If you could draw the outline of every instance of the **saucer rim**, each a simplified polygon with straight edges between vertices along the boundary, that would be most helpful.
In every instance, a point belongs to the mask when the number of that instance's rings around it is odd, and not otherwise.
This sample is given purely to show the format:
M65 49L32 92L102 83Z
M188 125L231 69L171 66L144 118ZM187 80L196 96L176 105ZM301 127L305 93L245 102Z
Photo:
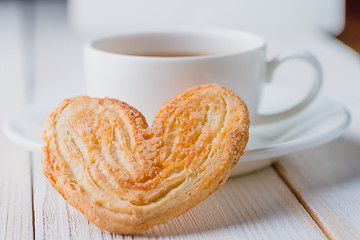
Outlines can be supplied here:
M341 103L326 97L319 96L318 99L323 101L330 102L340 109L345 119L337 126L326 132L319 135L302 137L266 146L249 149L244 151L244 154L238 163L243 163L278 157L324 144L334 140L343 134L351 122L351 115L347 108ZM32 152L40 152L41 150L42 143L27 137L16 131L15 127L13 125L16 119L29 112L44 112L40 110L50 106L45 104L33 104L14 114L3 123L2 130L5 136L14 143Z
M286 141L272 145L260 148L250 149L244 152L250 154L256 155L252 152L268 151L275 152L283 151L284 152L289 152L279 155L273 152L274 156L267 157L272 154L267 154L268 156L263 158L259 157L255 159L243 161L243 162L247 162L265 159L266 158L271 158L286 155L295 152L319 146L330 142L338 138L344 134L347 128L351 122L351 115L347 108L342 104L326 98L321 98L332 102L336 104L339 109L344 117L344 119L340 124L328 131L319 135L302 137ZM256 154L260 155L259 153Z

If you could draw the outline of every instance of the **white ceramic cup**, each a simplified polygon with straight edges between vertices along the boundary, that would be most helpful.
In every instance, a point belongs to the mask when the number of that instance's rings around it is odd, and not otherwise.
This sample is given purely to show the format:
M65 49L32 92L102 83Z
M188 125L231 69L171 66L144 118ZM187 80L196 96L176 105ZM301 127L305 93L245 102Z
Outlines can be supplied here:
M210 83L215 83L226 86L235 91L246 103L248 107L252 124L260 124L274 122L296 114L307 106L318 94L322 81L322 72L319 64L315 57L306 51L294 51L280 54L268 63L265 58L265 40L253 34L236 30L220 29L157 29L159 30L138 31L92 41L86 44L84 56L85 76L88 94L94 97L106 97L115 98L126 102L141 111L150 123L164 102L176 96L187 88ZM300 58L310 63L315 70L316 75L311 88L303 100L291 108L281 112L264 115L258 114L258 108L264 84L270 83L274 71L278 65L287 60L295 58ZM180 54L202 54L198 56L160 57L143 56L154 54Z

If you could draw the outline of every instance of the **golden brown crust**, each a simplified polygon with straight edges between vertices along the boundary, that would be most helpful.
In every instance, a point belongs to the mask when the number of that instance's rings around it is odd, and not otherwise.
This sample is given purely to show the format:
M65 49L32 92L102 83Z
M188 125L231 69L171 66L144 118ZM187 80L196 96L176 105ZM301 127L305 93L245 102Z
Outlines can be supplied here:
M165 103L158 113L151 128L147 124L142 114L125 103L112 99L99 99L87 97L77 97L65 100L48 115L44 125L42 157L43 171L55 189L73 206L78 209L92 222L99 227L112 232L127 234L144 231L154 225L163 223L191 209L219 188L227 179L231 170L243 153L248 140L249 119L246 105L230 89L213 84L192 88L184 92L177 97Z

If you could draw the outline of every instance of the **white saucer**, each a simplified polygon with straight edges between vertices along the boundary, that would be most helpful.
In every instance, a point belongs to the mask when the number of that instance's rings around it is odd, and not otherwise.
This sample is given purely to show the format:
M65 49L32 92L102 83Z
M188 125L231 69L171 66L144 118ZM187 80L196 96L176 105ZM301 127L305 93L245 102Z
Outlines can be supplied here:
M250 138L245 153L240 160L230 176L234 176L250 172L268 165L274 161L272 158L281 156L323 144L331 141L342 135L350 122L350 115L344 106L332 100L326 98L318 97L310 106L300 113L292 117L285 120L270 124L256 126L252 126L250 130ZM5 134L9 139L18 144L31 151L38 152L41 147L41 139L42 125L46 115L56 105L44 104L39 104L30 106L13 116L4 124L3 129ZM285 107L301 98L301 94L293 90L280 88L272 86L267 86L264 98L268 100L262 104L260 109L267 109L267 112L272 112L283 108L286 102Z

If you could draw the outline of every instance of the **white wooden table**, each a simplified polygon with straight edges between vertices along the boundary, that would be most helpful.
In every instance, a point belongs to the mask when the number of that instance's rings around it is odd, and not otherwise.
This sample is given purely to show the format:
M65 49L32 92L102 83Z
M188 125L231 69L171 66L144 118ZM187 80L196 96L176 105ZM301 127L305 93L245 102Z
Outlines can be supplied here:
M269 40L269 56L280 50L300 46L313 52L320 60L324 68L325 80L322 94L342 102L347 106L352 115L352 124L344 136L334 142L312 149L278 158L276 164L247 175L231 179L216 193L187 213L163 225L158 226L142 234L127 236L112 234L97 228L76 210L69 205L50 185L42 174L39 154L32 154L11 143L0 132L0 239L155 239L193 239L327 239L360 239L360 59L358 55L339 42L320 32L315 37L305 36L301 39L291 34L282 37L282 44L276 44L278 37L267 30L261 33ZM26 3L0 2L0 124L11 114L32 102L51 101L60 101L64 98L84 93L81 59L83 38L70 30L66 23L66 9L63 3L37 2L33 5Z

